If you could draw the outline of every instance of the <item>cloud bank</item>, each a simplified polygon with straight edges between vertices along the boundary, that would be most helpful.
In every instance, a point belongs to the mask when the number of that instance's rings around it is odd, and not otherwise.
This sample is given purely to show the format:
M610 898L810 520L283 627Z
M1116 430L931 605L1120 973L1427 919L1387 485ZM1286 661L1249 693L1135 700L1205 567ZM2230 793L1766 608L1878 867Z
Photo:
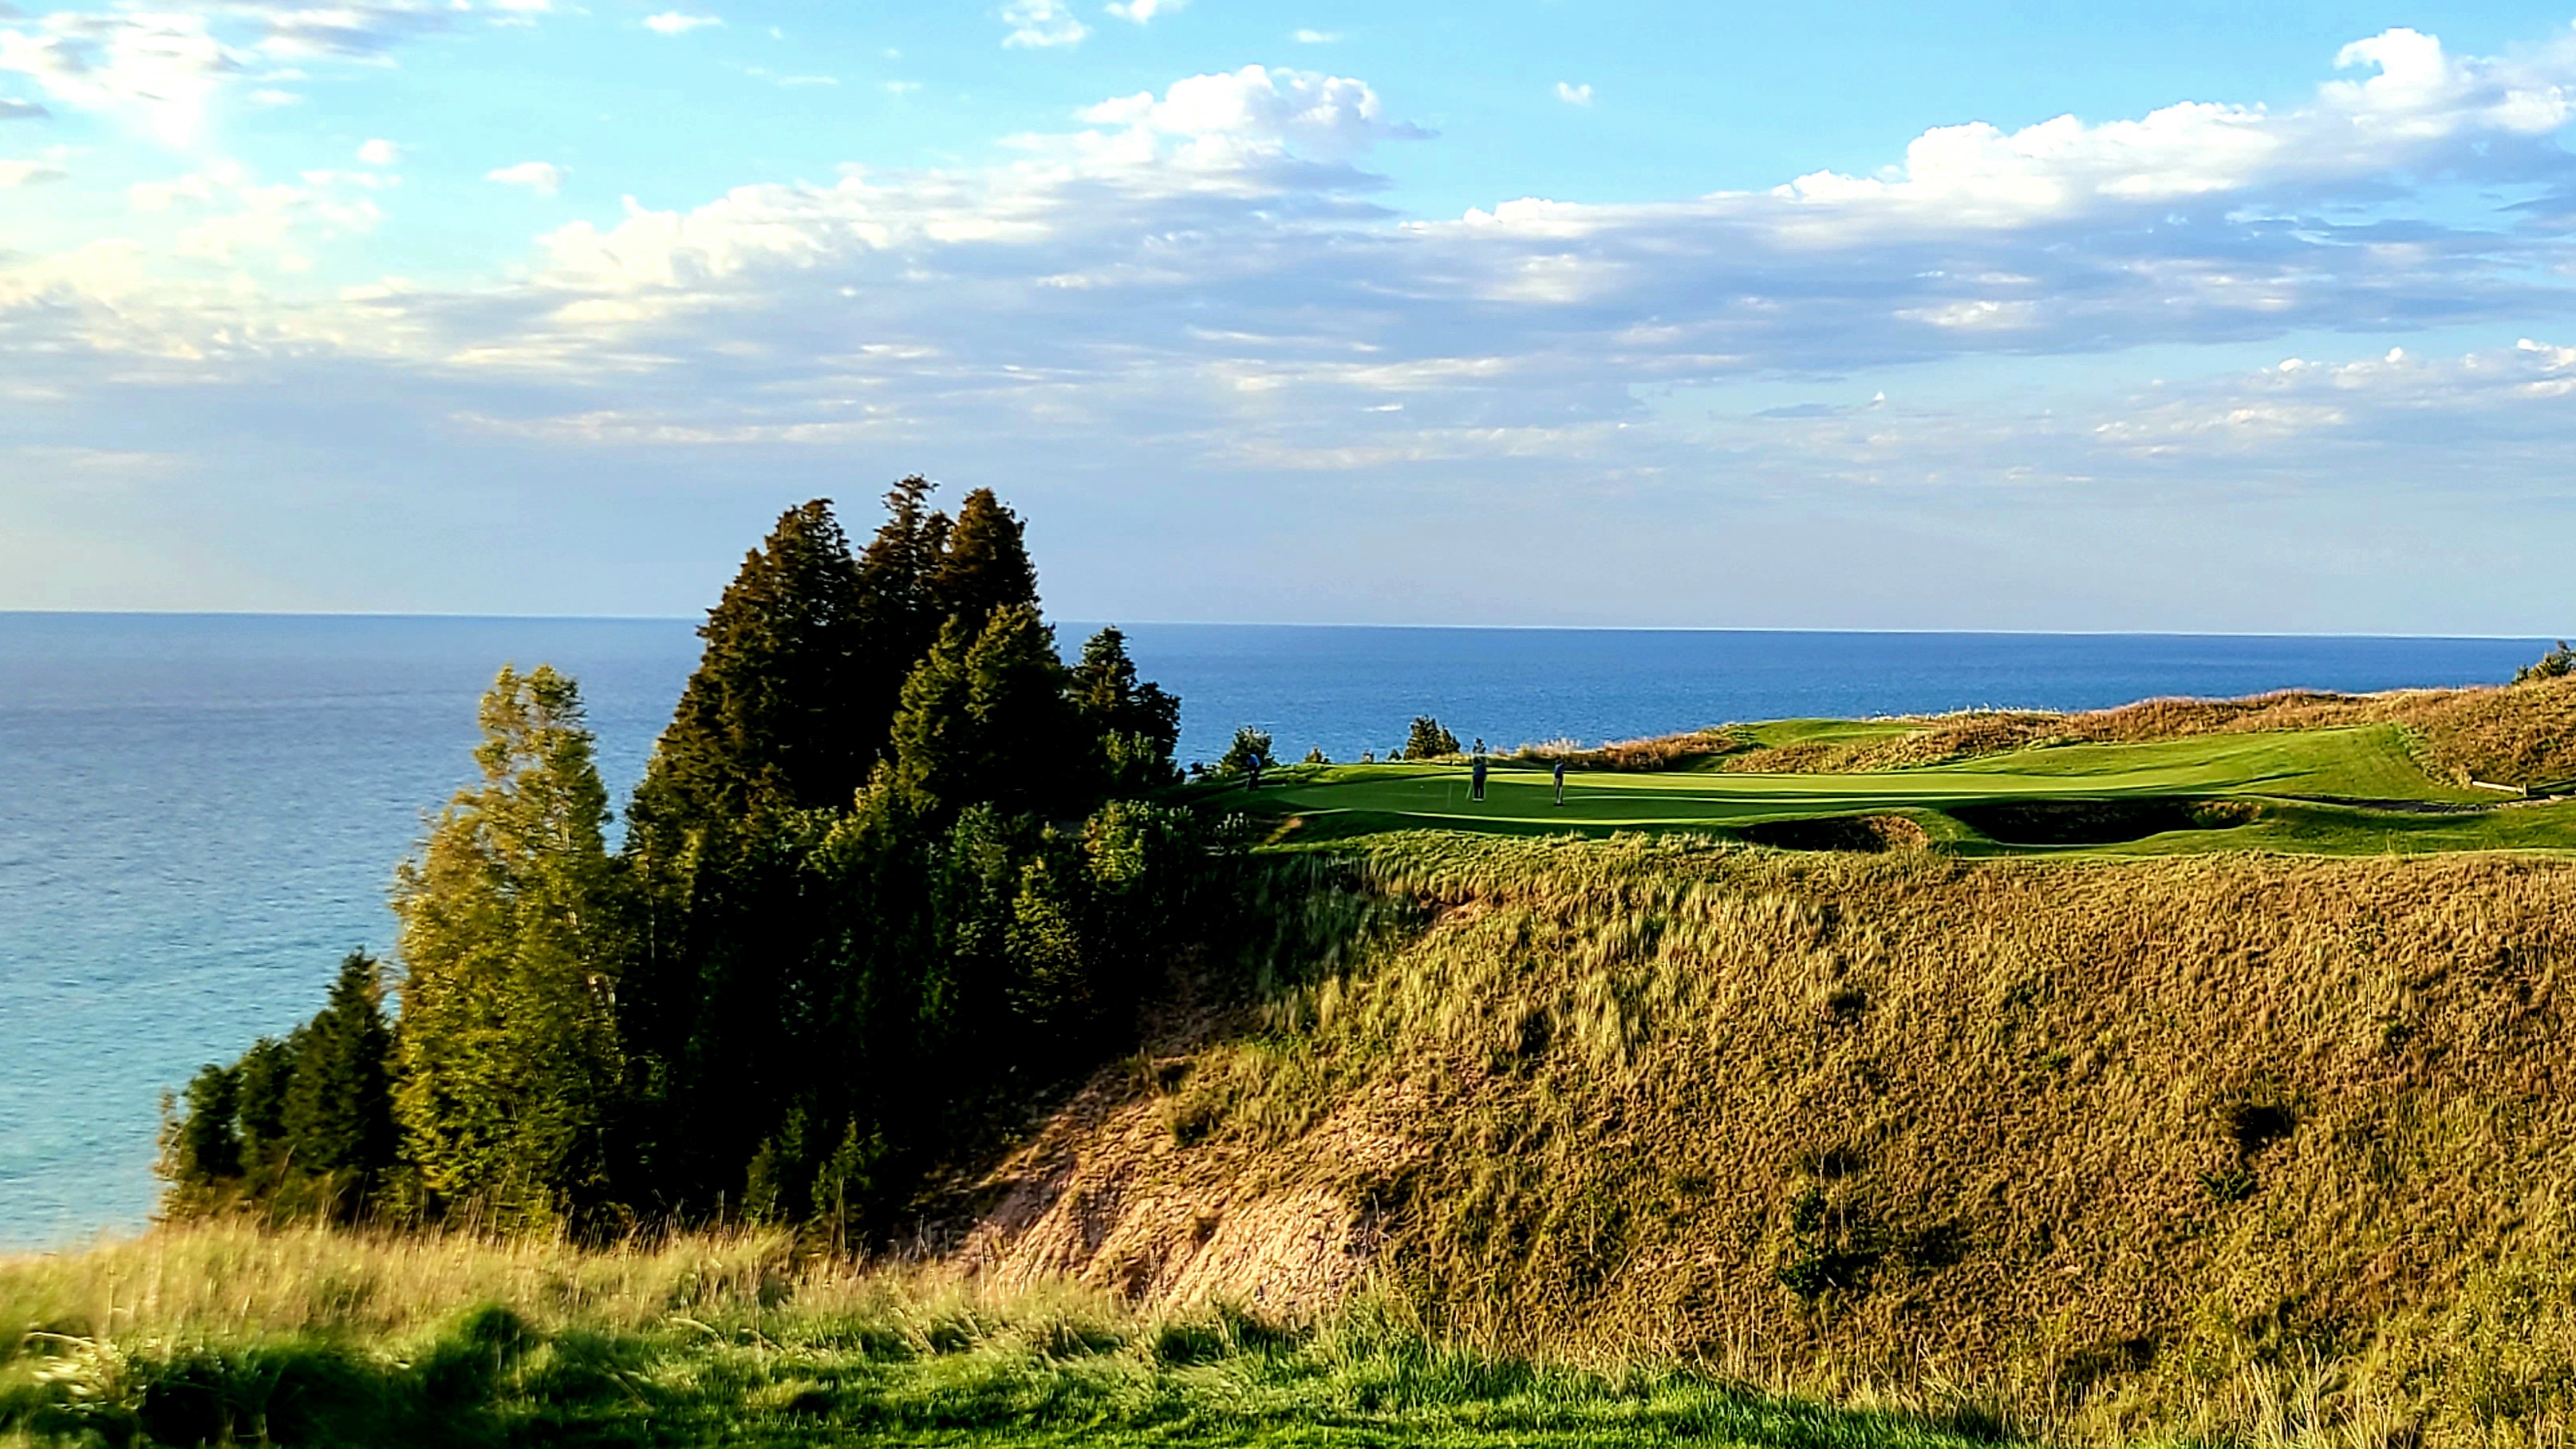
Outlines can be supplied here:
M1252 64L1086 105L1056 129L1012 137L993 164L742 186L690 208L623 207L552 229L517 267L468 288L389 280L315 297L219 268L230 258L315 248L375 224L345 177L268 189L238 176L183 204L225 211L183 246L108 235L54 255L0 257L0 338L9 357L93 360L45 369L48 388L110 392L145 358L164 387L286 385L320 367L372 369L427 436L538 456L638 456L678 449L894 459L938 452L1000 469L1095 453L1097 468L1191 479L1210 492L1336 477L1442 497L1548 486L1556 499L1701 493L1750 500L2028 496L2100 500L2175 490L2324 488L2373 457L2368 476L2508 486L2455 462L2464 419L2507 456L2569 443L2576 166L2556 138L2576 109L2576 43L2476 58L2402 28L2353 43L2299 107L2182 103L2130 119L1934 127L1878 172L1795 176L1767 189L1616 206L1527 196L1433 220L1391 212L1381 169L1432 138L1357 77ZM1966 359L2107 358L2146 346L2245 347L2314 333L2388 334L2488 325L2534 340L2434 359L2370 350L2157 386L2110 386L2072 406L1929 407L1870 375ZM66 106L139 106L153 126L175 126L264 44L358 44L357 31L267 19L246 51L213 40L199 23L124 16L97 33L49 19L0 33L0 59ZM998 10L1015 47L1077 44L1089 30L1055 0L1016 0ZM564 168L533 160L492 170L491 181L557 195ZM363 12L384 36L431 18L387 6ZM1727 401L1741 387L1819 395L1761 408Z

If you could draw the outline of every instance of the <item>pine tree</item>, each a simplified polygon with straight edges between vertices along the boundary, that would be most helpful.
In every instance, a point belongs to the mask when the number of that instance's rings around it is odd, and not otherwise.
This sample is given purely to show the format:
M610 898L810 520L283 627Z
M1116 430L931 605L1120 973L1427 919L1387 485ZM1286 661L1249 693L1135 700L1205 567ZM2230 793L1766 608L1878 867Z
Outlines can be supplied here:
M987 488L979 488L967 494L947 535L945 552L930 588L941 617L958 619L968 639L977 638L997 612L1012 607L1038 608L1035 568L1025 548L1023 522Z
M604 1194L621 1063L614 1019L612 875L601 832L608 814L577 690L572 681L543 666L525 676L505 667L482 703L481 784L461 791L436 822L420 852L398 870L395 898L403 974L395 1107L411 1157L438 1206L473 1210L493 1225L543 1226Z
M936 641L946 611L932 589L947 549L951 527L948 517L926 507L931 484L918 474L903 479L885 497L888 517L857 560L858 669L847 720L854 752L870 764L887 753L892 718L898 707L903 682Z
M961 619L951 617L934 649L907 681L894 727L895 759L888 776L899 795L925 814L950 818L967 802L986 801L1005 814L1044 812L1067 802L1072 792L1071 748L1080 738L1065 690L1067 674L1056 654L1052 633L1029 604L1002 607L978 635L968 635Z
M1460 752L1456 737L1431 716L1418 716L1413 721L1400 757L1410 760L1423 760L1453 756Z
M1097 739L1101 793L1131 795L1175 782L1172 758L1179 736L1179 701L1153 683L1138 684L1136 668L1126 651L1123 632L1107 626L1087 641L1072 674L1071 699Z
M679 851L690 833L785 809L823 807L846 808L872 757L848 719L860 640L858 569L827 500L817 499L785 512L760 549L752 551L699 632L706 642L702 658L657 746L630 813L640 848L665 857Z
M291 1166L291 1142L285 1131L285 1102L292 1078L294 1053L292 1037L284 1042L265 1037L258 1039L233 1068L240 1168L255 1192L266 1192Z
M155 1171L171 1185L166 1211L183 1217L210 1203L223 1186L241 1175L241 1153L236 1120L238 1083L233 1070L209 1062L191 1079L184 1093L185 1114L176 1114L176 1105L165 1092L161 1156Z
M394 1163L397 1140L390 1089L391 1034L381 1010L377 963L363 953L351 953L343 962L324 1009L297 1034L293 1072L285 1096L281 1121L299 1172L330 1178L345 1190L344 1207L356 1210L370 1185Z

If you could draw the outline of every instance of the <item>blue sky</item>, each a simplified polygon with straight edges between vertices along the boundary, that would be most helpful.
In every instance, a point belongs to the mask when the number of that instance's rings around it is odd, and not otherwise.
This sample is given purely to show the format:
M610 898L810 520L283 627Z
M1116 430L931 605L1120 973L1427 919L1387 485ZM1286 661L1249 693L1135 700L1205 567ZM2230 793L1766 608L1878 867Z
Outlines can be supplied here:
M476 0L161 0L70 6L0 2L0 607L683 613L702 607L780 507L825 492L864 531L876 493L905 472L998 489L1030 515L1051 608L1072 618L2564 633L2576 390L2575 7L2341 4L1780 5L1029 0L907 7Z

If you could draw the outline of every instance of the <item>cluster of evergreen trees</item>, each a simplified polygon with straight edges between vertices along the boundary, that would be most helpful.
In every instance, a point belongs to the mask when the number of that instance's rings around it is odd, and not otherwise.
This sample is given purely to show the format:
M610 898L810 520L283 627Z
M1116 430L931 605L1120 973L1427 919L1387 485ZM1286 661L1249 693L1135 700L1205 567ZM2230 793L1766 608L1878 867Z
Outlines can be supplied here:
M397 876L399 1016L388 1021L375 962L351 956L322 1014L290 1036L198 1074L164 1135L168 1211L392 1216L522 1229L740 1217L863 1232L898 1207L923 1166L1044 1084L1122 1044L1151 980L1194 933L1220 854L1197 816L1145 801L1175 778L1178 701L1138 677L1116 629L1100 631L1068 667L1042 617L1019 519L982 489L949 518L916 477L890 493L886 523L855 553L823 500L787 512L708 616L703 657L634 795L618 850L575 683L549 669L503 670L481 707L480 782L459 793Z

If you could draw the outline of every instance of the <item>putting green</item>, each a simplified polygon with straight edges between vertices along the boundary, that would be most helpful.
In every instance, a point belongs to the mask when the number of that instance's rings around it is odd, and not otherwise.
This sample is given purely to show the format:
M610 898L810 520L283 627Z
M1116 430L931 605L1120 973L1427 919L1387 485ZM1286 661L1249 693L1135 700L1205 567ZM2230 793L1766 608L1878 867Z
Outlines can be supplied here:
M1767 823L1898 814L1918 823L1930 839L1967 853L2070 849L2160 853L2215 848L2262 848L2336 853L2497 848L2576 849L2576 803L2506 802L2495 793L2433 779L2413 761L2396 726L2375 725L2327 730L2211 735L2138 744L2087 744L2034 748L1936 766L1851 774L1760 774L1699 770L1629 773L1570 771L1561 806L1546 769L1494 763L1483 802L1471 799L1470 770L1463 764L1304 766L1274 772L1255 793L1237 783L1198 787L1201 797L1266 817L1295 818L1287 839L1320 839L1401 828L1455 828L1516 833L1688 830L1744 833Z

